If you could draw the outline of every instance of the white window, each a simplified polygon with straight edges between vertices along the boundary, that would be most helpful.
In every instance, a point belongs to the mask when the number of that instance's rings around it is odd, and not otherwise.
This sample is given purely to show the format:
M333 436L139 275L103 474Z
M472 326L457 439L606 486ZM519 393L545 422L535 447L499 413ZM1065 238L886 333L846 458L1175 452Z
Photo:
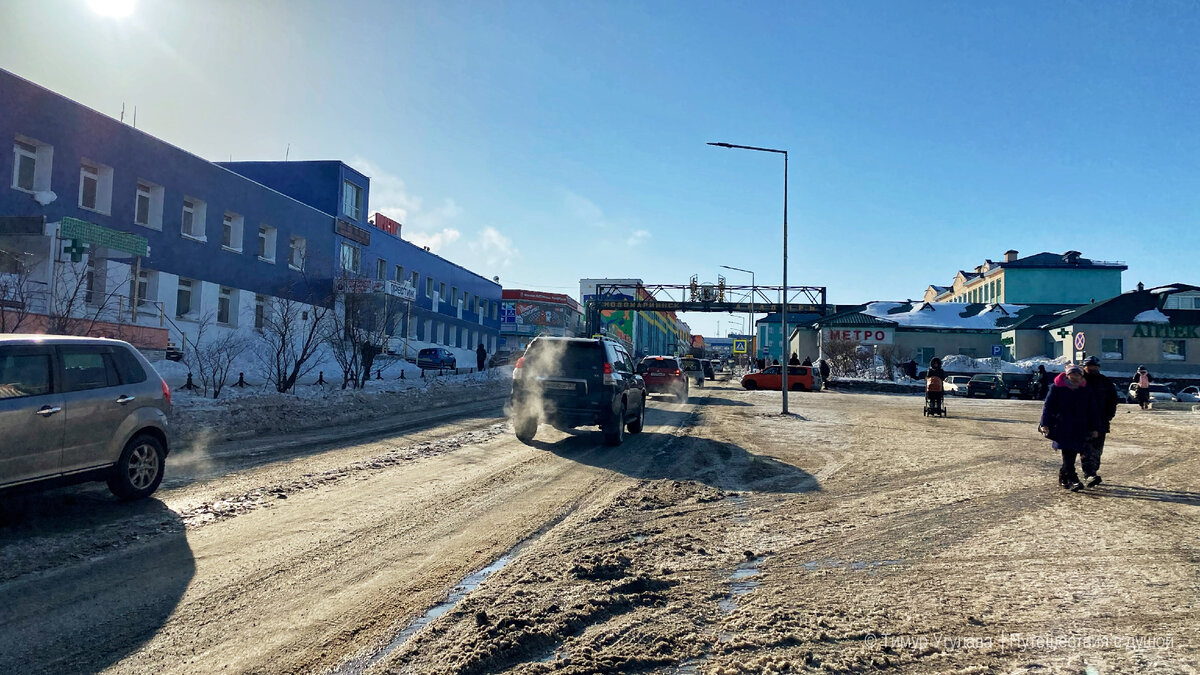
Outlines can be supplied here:
M396 265L394 272L394 279L398 282L404 282L404 268L400 265Z
M295 270L302 270L304 266L306 247L306 239L302 237L294 236L289 237L289 266Z
M267 310L267 296L256 293L255 300L255 312L254 325L255 329L261 331L264 327Z
M343 271L354 273L358 273L360 269L360 252L358 248L344 241L341 245L340 255L341 267Z
M162 230L162 217L164 197L164 188L148 181L140 180L137 183L134 220L135 224L157 230Z
M112 183L113 169L107 166L86 159L81 161L80 168L79 207L108 215L111 209Z
M132 304L135 291L136 291L137 303L138 309L147 308L148 304L154 301L157 296L157 274L150 270L141 270L138 275L135 286L134 278L130 280L129 299Z
M444 282L440 282L438 286L438 292L439 298L443 301L445 301L446 295L446 288Z
M381 258L377 260L376 273L376 278L379 280L386 280L386 275L387 265L387 261Z
M426 277L425 297L432 297L433 291L433 286L434 282L431 277Z
M195 314L199 307L193 304L193 291L196 290L194 281L186 278L179 278L178 283L176 313L177 318L189 317Z
M1184 339L1163 339L1162 344L1161 358L1165 361L1184 361L1187 357L1186 347L1188 342Z
M217 323L224 325L236 325L237 311L236 295L234 289L222 286L219 290L217 312Z
M274 263L276 259L277 235L277 229L268 225L260 225L258 229L257 257L262 261Z
M181 232L184 236L206 242L206 203L201 200L191 197L185 197L183 201L181 224Z
M107 264L104 258L97 254L95 247L91 247L88 254L85 269L84 287L85 295L85 304L93 306L103 306L106 293L106 274Z
M1124 340L1121 338L1101 338L1101 358L1108 360L1124 360Z
M344 181L343 192L343 205L342 210L343 214L355 220L360 220L363 208L363 192L362 188L348 181Z
M51 166L53 151L53 147L37 141L28 137L17 135L14 142L13 188L29 192L46 191L50 189Z
M222 236L222 247L228 250L241 253L243 249L243 237L244 219L241 215L231 212L226 212L223 217Z
M419 278L418 272L411 272L411 284L415 294L418 288L419 288L418 284Z

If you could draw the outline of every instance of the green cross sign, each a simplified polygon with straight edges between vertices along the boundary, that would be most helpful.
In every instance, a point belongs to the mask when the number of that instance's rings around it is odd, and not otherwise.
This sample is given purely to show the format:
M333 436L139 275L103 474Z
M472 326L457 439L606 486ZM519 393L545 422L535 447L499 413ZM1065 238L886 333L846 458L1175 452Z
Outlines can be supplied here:
M78 239L71 239L69 244L63 248L63 254L70 254L72 262L81 262L83 254L88 253L89 248Z
M1057 334L1060 338L1064 338L1070 335L1070 331L1069 331L1065 328L1059 330Z

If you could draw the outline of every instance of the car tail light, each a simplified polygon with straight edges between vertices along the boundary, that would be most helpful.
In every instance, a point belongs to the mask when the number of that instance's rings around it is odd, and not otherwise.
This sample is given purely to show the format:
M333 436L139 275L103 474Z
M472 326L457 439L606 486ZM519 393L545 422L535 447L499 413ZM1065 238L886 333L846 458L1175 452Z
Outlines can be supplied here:
M676 376L680 376L682 375L682 371L678 369L677 368L674 372L675 377Z
M605 362L603 365L603 385L611 385L615 384L615 380L613 376L613 368L611 363Z
M525 357L519 357L516 362L514 366L513 375L513 379L521 379L523 372L522 370L524 365Z
M168 385L165 381L165 379L160 378L160 381L163 395L166 402L169 406L171 403L171 394L170 389Z

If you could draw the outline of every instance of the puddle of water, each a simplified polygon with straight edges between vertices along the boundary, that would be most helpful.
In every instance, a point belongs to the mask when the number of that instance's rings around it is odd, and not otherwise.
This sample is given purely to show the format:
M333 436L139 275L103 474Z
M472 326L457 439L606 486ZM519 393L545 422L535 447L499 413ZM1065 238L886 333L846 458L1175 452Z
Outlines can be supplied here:
M328 675L361 675L401 647L410 639L435 620L453 609L475 590L490 576L503 568L523 551L564 520L574 509L567 510L525 540L520 542L503 555L485 567L467 576L452 588L446 599L430 608L421 616L414 620L402 630L384 647L371 655L353 659L330 671ZM547 660L551 660L556 656L553 651Z
M758 566L766 559L760 556L740 564L729 577L731 583L730 594L718 602L718 608L725 614L730 613L738 607L738 598L749 593L759 586L760 582L751 580L762 573Z

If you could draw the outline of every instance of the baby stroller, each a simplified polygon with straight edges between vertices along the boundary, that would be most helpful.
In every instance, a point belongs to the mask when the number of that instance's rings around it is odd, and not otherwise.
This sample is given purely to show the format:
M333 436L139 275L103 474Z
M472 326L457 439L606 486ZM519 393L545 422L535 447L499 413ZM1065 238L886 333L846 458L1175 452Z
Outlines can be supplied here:
M927 377L927 383L924 410L923 412L924 416L938 416L945 417L947 413L944 401L944 394L943 379L935 375Z

